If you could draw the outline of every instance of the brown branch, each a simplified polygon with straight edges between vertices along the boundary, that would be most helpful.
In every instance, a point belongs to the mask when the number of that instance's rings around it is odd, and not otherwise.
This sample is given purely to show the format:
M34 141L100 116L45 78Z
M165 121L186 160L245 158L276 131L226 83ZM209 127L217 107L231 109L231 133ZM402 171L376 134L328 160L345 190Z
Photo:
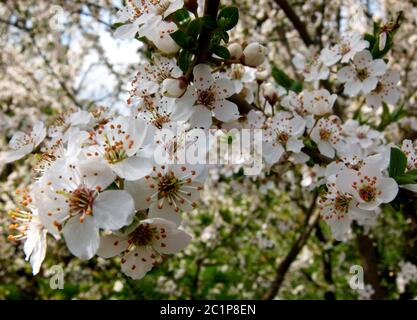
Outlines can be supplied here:
M210 55L209 51L210 47L210 42L212 35L213 30L203 25L198 41L198 48L196 62L197 64L205 62L209 59ZM220 5L220 0L206 0L204 10L204 16L209 16L216 20L218 10Z
M368 235L362 234L358 234L357 239L361 262L364 269L364 277L365 283L370 284L374 290L374 293L372 297L373 300L383 300L385 295L384 289L381 285L380 280L378 269L378 261L376 248L372 239Z
M304 231L300 234L298 238L286 256L281 262L277 268L275 277L271 284L269 289L262 298L265 300L273 300L278 293L285 278L292 264L295 260L302 249L307 242L312 231L318 222L319 220L319 215L317 211L315 214L316 205L316 201L318 196L317 193L314 196L311 204L306 215L306 222L304 226Z
M307 47L313 44L314 44L314 42L307 30L305 25L300 19L291 6L287 1L288 0L275 0L275 1L281 8L292 23L294 27L298 32L300 36L304 43Z

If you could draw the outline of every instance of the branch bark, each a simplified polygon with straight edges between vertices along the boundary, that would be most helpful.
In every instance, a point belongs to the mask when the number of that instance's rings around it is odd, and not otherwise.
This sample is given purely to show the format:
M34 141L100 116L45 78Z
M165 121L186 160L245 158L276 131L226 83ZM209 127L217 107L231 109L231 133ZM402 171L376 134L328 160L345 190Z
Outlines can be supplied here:
M271 300L275 298L279 291L287 273L300 252L306 243L310 236L312 231L315 227L319 220L319 215L316 210L316 201L318 196L319 195L315 194L311 204L306 215L306 221L303 232L301 233L296 241L286 256L281 262L278 267L276 271L275 277L269 289L263 297L263 300Z
M384 289L381 285L378 270L378 262L376 248L374 247L374 243L372 239L367 235L362 234L358 234L357 239L361 262L364 269L364 279L366 284L371 284L374 290L374 293L372 297L373 300L383 300L385 295Z
M203 25L198 41L198 52L196 60L196 64L206 62L210 56L209 52L210 46L210 42L212 35L213 30ZM220 0L206 0L204 8L204 16L210 16L216 20L218 10L220 5Z
M314 42L307 30L306 26L305 25L300 19L291 6L288 2L287 0L275 0L275 1L281 8L292 23L294 27L298 32L300 36L304 43L307 47L313 44L314 44Z

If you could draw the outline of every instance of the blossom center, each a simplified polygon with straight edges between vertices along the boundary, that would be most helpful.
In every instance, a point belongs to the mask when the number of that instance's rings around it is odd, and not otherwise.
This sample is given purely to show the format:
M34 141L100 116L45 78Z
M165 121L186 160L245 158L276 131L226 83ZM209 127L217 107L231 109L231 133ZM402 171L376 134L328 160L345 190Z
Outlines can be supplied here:
M344 214L348 211L349 207L349 204L351 200L351 197L346 195L338 194L335 199L334 202L334 206L336 210L337 211Z
M369 76L369 72L367 68L363 68L361 69L357 69L357 78L362 81L366 80Z
M288 141L289 137L288 133L284 132L281 132L277 134L277 141L282 144L286 144Z
M364 200L366 202L371 202L375 200L376 199L377 191L375 187L370 185L364 185L359 191L359 195L363 201Z
M71 215L77 215L79 214L83 216L79 220L82 221L84 215L92 215L93 213L92 207L96 196L96 192L88 189L84 185L71 192L69 199L69 210Z
M150 224L142 223L135 230L129 234L129 243L134 244L138 246L144 246L149 245L152 241L157 232L156 228L151 226Z
M158 198L160 199L166 197L173 197L177 194L180 189L181 185L180 182L173 172L168 172L168 173L160 178L158 184Z
M319 134L321 139L325 141L328 141L330 137L331 133L330 130L323 128L321 130L320 128Z
M209 89L210 90L200 91L198 94L197 104L199 104L209 107L207 106L212 106L215 100L215 95L213 91Z
M350 52L351 50L350 46L346 43L342 43L340 47L340 52L343 56L344 55Z

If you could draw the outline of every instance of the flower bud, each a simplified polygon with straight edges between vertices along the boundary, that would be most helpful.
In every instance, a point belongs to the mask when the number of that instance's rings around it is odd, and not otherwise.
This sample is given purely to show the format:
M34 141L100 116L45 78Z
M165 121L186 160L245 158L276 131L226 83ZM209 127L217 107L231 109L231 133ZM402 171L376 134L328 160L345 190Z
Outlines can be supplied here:
M244 49L243 54L243 62L247 65L252 67L256 67L260 65L265 61L266 49L265 47L256 42L252 42L254 43L251 43Z
M268 64L264 64L262 65L257 67L255 73L256 80L260 81L264 81L270 76L271 70L270 66Z
M173 98L177 98L181 96L185 91L187 87L185 79L181 78L176 79L174 78L166 78L162 83L162 94L165 96Z
M241 57L243 53L243 51L241 45L237 43L233 43L229 45L228 48L229 51L231 56L231 59L235 60L239 60Z
M268 82L263 85L263 94L264 98L268 101L270 105L274 106L278 100L279 97L278 92L274 85Z

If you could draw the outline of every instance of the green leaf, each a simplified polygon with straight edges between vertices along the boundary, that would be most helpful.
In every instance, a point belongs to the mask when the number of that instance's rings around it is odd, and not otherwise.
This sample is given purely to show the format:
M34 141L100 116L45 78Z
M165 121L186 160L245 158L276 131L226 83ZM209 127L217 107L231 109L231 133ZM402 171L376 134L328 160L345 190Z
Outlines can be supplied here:
M202 25L202 20L200 19L196 19L192 21L191 21L188 26L187 29L187 34L192 38L195 40L196 40L201 31Z
M205 16L201 18L202 24L205 27L209 29L215 29L216 27L216 20L211 16Z
M230 59L231 56L229 51L226 47L220 46L215 46L212 48L212 52L218 56L226 60L229 59Z
M406 115L406 111L404 109L404 104L397 108L391 113L390 113L388 105L384 102L382 102L383 111L381 115L381 119L380 123L377 128L377 129L381 131L385 129L386 127L392 123L396 122Z
M396 176L395 179L396 180L398 184L402 185L407 184L416 184L417 182L417 170L415 169L413 170L407 171L406 173L399 175Z
M113 24L112 23L112 28L116 29L128 23L122 22L117 22Z
M172 15L174 20L177 24L177 25L181 27L186 25L190 22L191 18L189 13L187 9L183 8L181 8L173 13Z
M223 30L227 31L228 30L232 29L238 23L239 17L239 11L237 7L224 7L220 12L217 18L217 26Z
M183 72L186 72L188 69L190 65L193 55L191 51L187 50L181 50L178 60L178 65Z
M180 30L178 30L170 34L171 38L181 47L184 48L188 48L192 45L193 41L193 39L186 33Z
M227 32L226 31L222 31L221 33L220 31L220 36L223 41L227 44L229 41L229 36Z
M278 68L274 67L273 66L272 72L272 76L277 83L278 84L288 90L290 90L296 92L301 92L303 88L302 84L292 79L282 70Z
M404 174L406 168L407 162L407 158L405 154L399 149L392 146L390 155L389 172L389 176L394 178L403 174Z

